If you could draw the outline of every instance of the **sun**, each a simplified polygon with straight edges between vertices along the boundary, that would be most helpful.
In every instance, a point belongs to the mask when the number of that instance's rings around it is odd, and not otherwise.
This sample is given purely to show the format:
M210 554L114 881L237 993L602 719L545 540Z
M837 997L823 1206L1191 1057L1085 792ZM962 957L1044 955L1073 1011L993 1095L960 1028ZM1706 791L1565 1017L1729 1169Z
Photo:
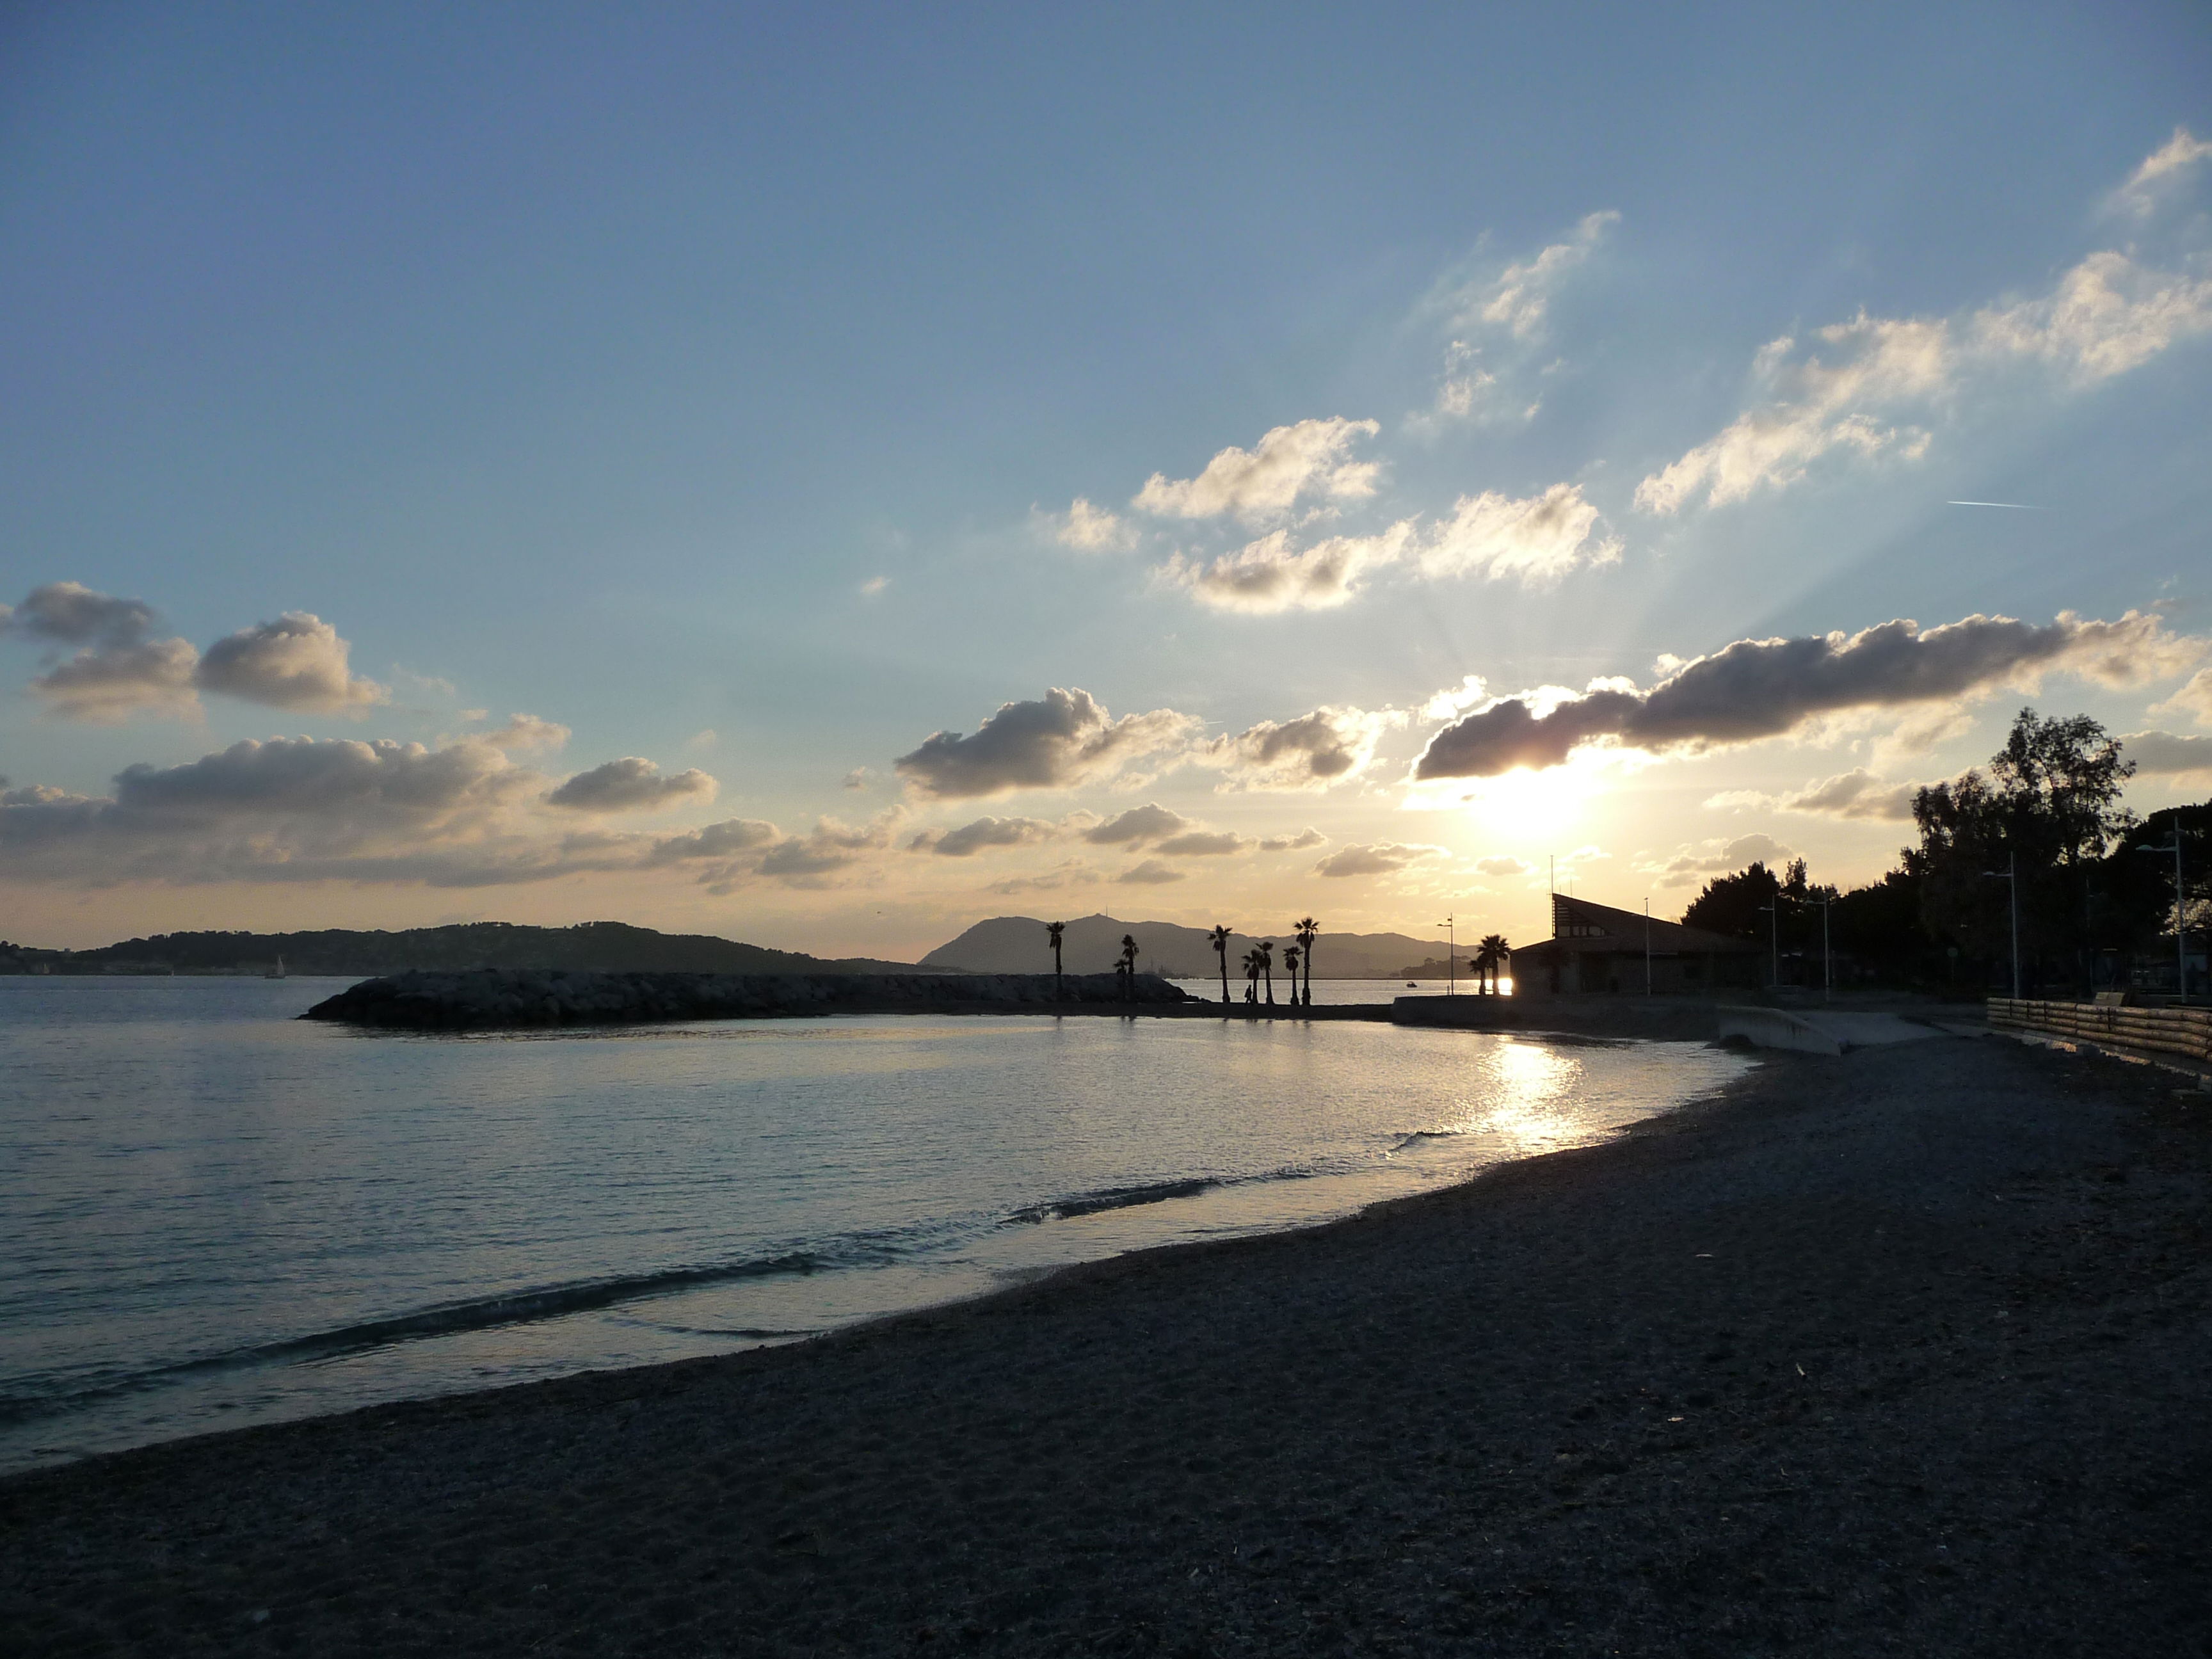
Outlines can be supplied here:
M1540 771L1519 769L1496 777L1476 781L1463 790L1460 808L1464 822L1486 836L1510 838L1517 845L1568 837L1585 825L1593 802L1602 793L1602 779L1592 771L1570 764Z

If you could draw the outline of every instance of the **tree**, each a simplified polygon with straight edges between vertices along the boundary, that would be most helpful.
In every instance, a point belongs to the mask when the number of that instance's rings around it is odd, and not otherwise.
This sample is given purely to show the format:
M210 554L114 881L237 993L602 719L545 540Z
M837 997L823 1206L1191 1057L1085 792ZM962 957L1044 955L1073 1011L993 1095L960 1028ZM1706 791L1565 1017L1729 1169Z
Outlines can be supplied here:
M1774 903L1783 884L1763 862L1755 861L1740 872L1711 878L1680 917L1684 925L1733 938L1761 939L1768 930L1761 920L1762 907ZM1802 861L1796 866L1802 881Z
M1305 977L1304 1002L1306 1006L1311 1006L1311 969L1314 945L1318 937L1317 922L1310 916L1298 920L1294 925L1298 943L1302 948Z
M1249 1004L1255 1004L1258 1000L1258 986L1261 961L1260 951L1255 948L1245 953L1241 963L1248 979L1248 988L1244 1000Z
M1284 953L1284 962L1291 983L1290 1000L1292 1006L1298 1006L1297 971L1301 951L1297 945L1291 944L1285 946Z
M1500 971L1510 959L1510 946L1503 934L1492 933L1483 937L1478 943L1474 963L1479 976L1479 986L1488 994L1497 994Z
M1224 1004L1225 1008L1231 1002L1227 976L1226 951L1231 937L1231 931L1224 925L1217 924L1206 936L1219 959Z
M1063 921L1054 921L1047 924L1048 933L1054 960L1055 986L1055 998L1063 995L1062 972L1062 938L1066 924Z
M1905 852L1905 870L1923 882L1923 924L1950 933L1984 963L2008 955L2015 904L2021 953L2033 981L2041 979L2049 966L2071 958L2074 979L2086 989L2092 977L2089 954L2095 907L2094 875L2110 848L2137 826L2134 816L2118 805L2121 789L2136 768L2100 723L2087 715L2045 719L2031 707L2021 709L1985 776L1977 770L1917 792L1912 811L1921 844ZM2014 890L1988 878L1993 870L2011 873Z
M1133 981L1139 948L1133 936L1125 934L1121 943L1121 951L1117 964L1117 970L1122 976L1123 1000L1134 1000Z
M1272 941L1263 939L1255 946L1261 958L1262 970L1266 977L1266 1003L1272 1006L1275 1000L1273 994L1272 974L1273 946Z

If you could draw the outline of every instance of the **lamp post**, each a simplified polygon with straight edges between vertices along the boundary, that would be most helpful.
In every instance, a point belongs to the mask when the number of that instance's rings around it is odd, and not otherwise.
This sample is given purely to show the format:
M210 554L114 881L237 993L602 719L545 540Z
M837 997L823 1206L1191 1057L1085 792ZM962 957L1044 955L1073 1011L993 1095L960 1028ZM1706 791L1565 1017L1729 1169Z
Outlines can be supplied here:
M2015 1001L2021 1000L2021 985L2018 929L2016 852L2008 851L2007 872L1983 872L1984 878L2003 879L2008 882L2010 920L2012 998Z
M2185 918L2180 824L2178 814L2173 821L2172 845L2165 848L2147 843L2137 844L2136 852L2162 854L2171 851L2174 860L2175 903L2174 916L2177 952L2177 988L2180 1002L2185 1006L2187 1002L2186 967L2185 922Z
M1778 967L1778 910L1781 895L1778 892L1775 902L1756 908L1770 915L1771 926L1771 957L1770 990L1779 990Z
M1455 996L1455 914L1448 916L1443 925L1448 927L1448 996Z
M1647 997L1652 994L1652 963L1650 934L1650 902L1648 896L1644 902L1644 953L1646 974L1646 992Z

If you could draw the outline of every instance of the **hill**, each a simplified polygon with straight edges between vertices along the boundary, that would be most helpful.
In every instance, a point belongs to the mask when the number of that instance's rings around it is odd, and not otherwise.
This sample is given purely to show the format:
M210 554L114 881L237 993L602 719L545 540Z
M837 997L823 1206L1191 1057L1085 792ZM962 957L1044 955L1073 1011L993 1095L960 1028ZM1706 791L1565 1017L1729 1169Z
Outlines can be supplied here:
M1061 951L1067 974L1109 971L1125 933L1135 939L1139 947L1139 969L1174 978L1212 978L1219 973L1219 962L1203 929L1158 921L1127 922L1102 914L1067 922ZM921 960L922 967L986 973L1034 973L1051 970L1052 957L1043 921L1028 917L1000 917L977 923L954 939L929 951ZM1316 978L1392 978L1405 963L1445 954L1445 943L1396 933L1322 933L1316 939L1315 964ZM1228 954L1231 978L1242 978L1237 962L1261 936L1273 938L1279 975L1282 946L1292 938L1285 932L1270 935L1233 933Z
M87 951L31 951L0 946L0 971L40 971L66 974L151 972L212 974L262 972L282 957L289 972L302 975L380 975L420 969L504 969L772 975L915 971L915 964L866 958L825 959L703 935L670 935L618 922L599 921L557 929L489 921L392 932L335 929L295 933L192 932L134 939Z

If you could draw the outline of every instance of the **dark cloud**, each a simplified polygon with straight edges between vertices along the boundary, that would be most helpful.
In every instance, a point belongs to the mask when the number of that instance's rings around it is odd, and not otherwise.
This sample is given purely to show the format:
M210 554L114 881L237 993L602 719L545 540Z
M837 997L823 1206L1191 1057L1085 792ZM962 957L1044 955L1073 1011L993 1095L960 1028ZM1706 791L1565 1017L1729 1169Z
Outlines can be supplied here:
M1188 827L1190 820L1154 802L1127 810L1113 818L1084 831L1084 839L1099 845L1135 844L1175 834Z
M1348 878L1394 872L1423 859L1440 854L1444 850L1437 847L1393 843L1368 845L1348 845L1315 865L1314 873L1327 878Z
M1175 869L1155 860L1147 860L1114 878L1116 883L1133 884L1164 884L1186 879L1186 872Z
M387 688L349 673L349 646L331 626L311 613L287 612L273 622L261 623L234 633L209 647L199 665L196 680L201 688L272 707L301 711L358 714L390 698Z
M1648 691L1601 687L1539 714L1523 697L1507 698L1459 720L1436 734L1414 768L1419 779L1492 776L1516 768L1559 765L1578 745L1605 741L1649 751L1710 747L1778 736L1821 714L1958 698L2058 670L2120 684L2163 672L2186 656L2188 644L2166 633L2156 617L2131 611L2112 623L2063 616L2047 627L1978 615L1925 631L1909 620L1893 621L1859 634L1736 641L1720 653L1690 663Z
M940 835L924 833L913 842L917 850L925 848L945 857L968 857L985 848L1030 845L1047 839L1054 833L1054 826L1045 821L1024 817L1000 817L986 816Z
M1371 762L1376 743L1384 732L1405 723L1403 713L1324 706L1286 722L1263 721L1238 734L1219 738L1205 747L1203 760L1224 769L1226 787L1250 789L1322 788L1357 776Z
M1139 759L1187 744L1200 725L1194 718L1165 708L1115 720L1086 690L1054 689L1040 700L1005 703L971 735L939 731L894 764L920 792L943 798L969 799L1026 788L1060 788L1109 779Z
M695 768L671 776L662 776L655 762L629 756L570 776L547 797L549 805L583 812L603 813L665 809L673 805L711 802L718 791L715 779Z
M1276 852L1304 850L1325 844L1328 838L1312 827L1308 827L1297 835L1265 838L1260 843L1261 851L1272 853Z
M140 713L170 718L191 718L200 709L193 683L198 654L187 641L179 638L86 648L30 683L32 690L49 711L67 719L99 725L116 725Z
M2136 763L2139 773L2147 775L2193 774L2212 772L2212 738L2184 735L2159 731L2148 731L2125 735L2121 740L2124 756Z
M0 607L0 629L70 645L129 646L141 641L156 619L155 611L143 601L104 594L70 580L37 586L11 614Z

